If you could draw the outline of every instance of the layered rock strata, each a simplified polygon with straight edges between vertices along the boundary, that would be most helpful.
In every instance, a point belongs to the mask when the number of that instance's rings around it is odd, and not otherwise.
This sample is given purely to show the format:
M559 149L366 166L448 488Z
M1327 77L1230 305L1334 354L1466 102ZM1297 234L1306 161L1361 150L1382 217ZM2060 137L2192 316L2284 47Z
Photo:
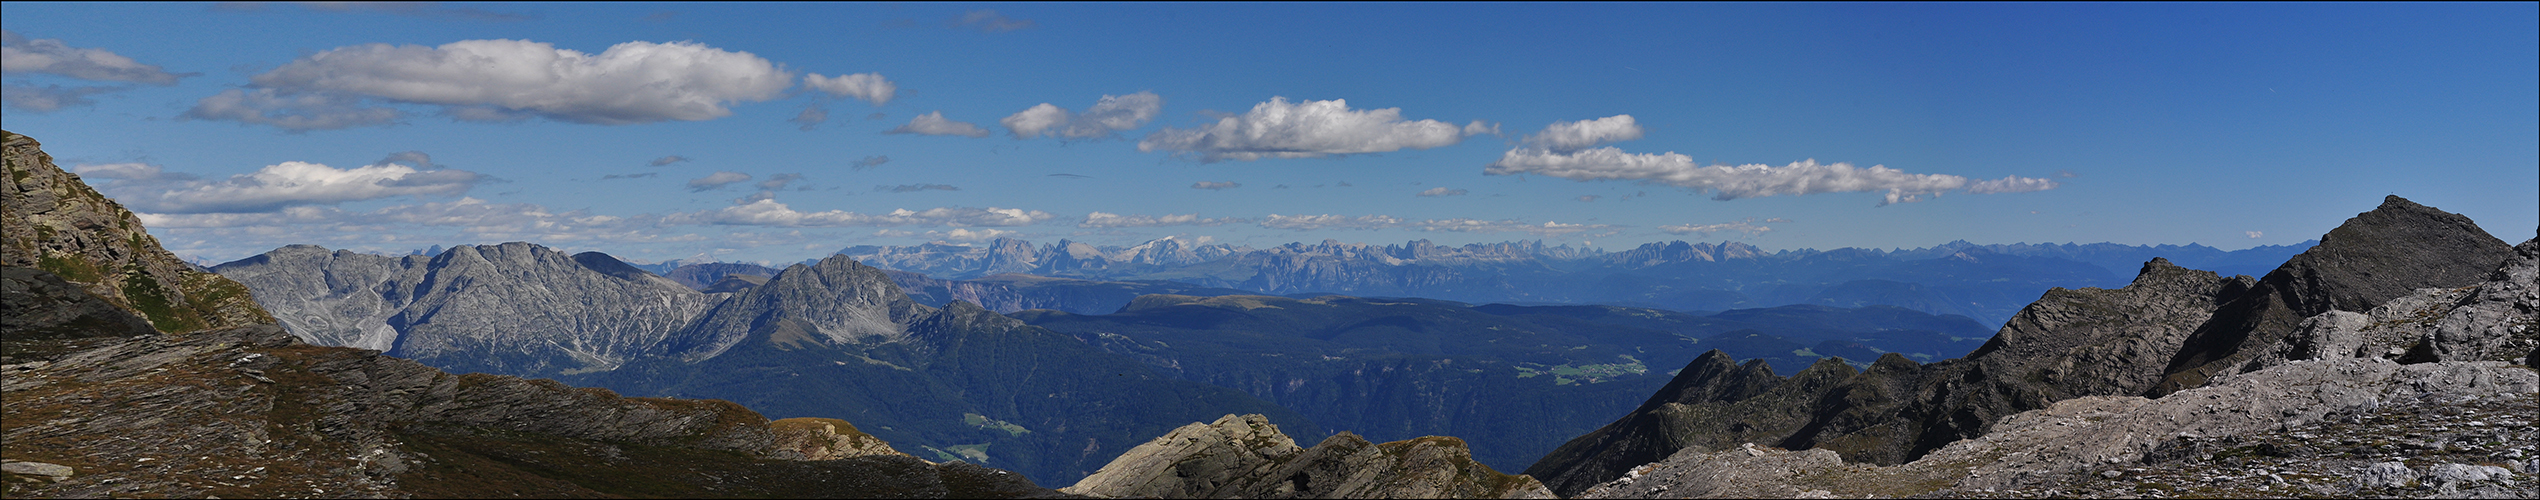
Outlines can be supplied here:
M144 231L138 216L84 184L79 177L56 166L37 141L26 136L0 131L0 164L0 235L0 267L38 268L52 274L117 307L135 312L161 333L271 323L275 320L252 301L247 288L215 274L202 272L161 248L156 239Z

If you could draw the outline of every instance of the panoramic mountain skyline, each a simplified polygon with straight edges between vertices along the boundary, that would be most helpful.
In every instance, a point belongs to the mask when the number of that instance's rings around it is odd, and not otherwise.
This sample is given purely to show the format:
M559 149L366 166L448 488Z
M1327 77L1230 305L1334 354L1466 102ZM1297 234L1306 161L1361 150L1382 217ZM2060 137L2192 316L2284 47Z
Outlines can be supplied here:
M2377 5L2061 5L635 4L9 4L4 9L7 126L47 140L62 165L134 211L179 256L218 263L297 243L382 252L517 240L650 262L705 254L721 260L793 262L852 246L1013 238L1123 245L1174 235L1259 247L1302 241L1477 243L1524 239L1618 250L1657 240L1738 241L1764 248L1925 247L1950 241L2203 244L2229 250L2313 239L2387 193L2454 210L2507 239L2539 224L2540 36L2533 4Z

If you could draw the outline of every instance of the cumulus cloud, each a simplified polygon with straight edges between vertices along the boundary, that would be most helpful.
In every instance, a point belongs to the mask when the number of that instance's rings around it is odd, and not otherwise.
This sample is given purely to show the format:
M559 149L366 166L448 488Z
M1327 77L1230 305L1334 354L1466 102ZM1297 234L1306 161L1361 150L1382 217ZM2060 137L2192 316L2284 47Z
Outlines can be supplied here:
M959 187L942 184L904 184L895 186L881 185L875 186L874 190L878 192L905 193L933 190L948 191L960 191Z
M957 29L975 29L984 33L994 33L1014 31L1033 27L1037 24L1034 20L1012 18L998 13L994 10L972 10L949 22L948 26Z
M987 137L988 131L974 124L946 119L940 111L934 111L914 118L907 124L885 131L886 134L951 135L974 137Z
M0 98L8 107L38 113L49 112L68 107L93 106L96 102L86 96L125 90L129 87L113 86L86 86L66 87L56 84L40 86L18 83L0 84Z
M814 73L804 75L804 85L808 88L820 91L835 97L860 99L877 106L885 104L895 96L897 88L895 83L876 73L863 73L844 75L833 78Z
M1559 153L1567 153L1607 143L1640 139L1645 132L1631 115L1617 115L1593 120L1555 122L1542 131L1527 137L1524 141L1531 146Z
M1577 180L1628 180L1671 185L1712 193L1717 200L1783 195L1887 191L1880 205L1916 201L1953 190L1984 194L2040 191L2058 187L2056 180L2010 176L1999 179L1978 181L1955 175L1910 173L1877 165L1863 170L1846 163L1818 164L1813 159L1778 167L1760 164L1700 166L1689 156L1673 152L1658 154L1637 154L1601 144L1642 138L1644 132L1629 114L1591 120L1555 122L1485 168L1486 175L1538 174Z
M677 163L692 161L692 159L683 156L671 155L651 160L648 164L655 167L665 166Z
M866 214L836 210L816 212L801 212L773 199L762 199L739 205L706 211L676 213L665 217L665 223L689 225L731 225L797 227L954 226L959 227L986 226L1024 226L1052 219L1055 215L1040 211L991 207L985 208L950 207L916 211L901 209L885 214Z
M1459 196L1467 194L1468 190L1458 189L1451 189L1444 187L1436 187L1417 193L1416 196L1425 197Z
M1100 212L1092 212L1077 226L1081 228L1114 228L1176 226L1183 225L1214 226L1232 223L1241 223L1249 221L1241 218L1202 218L1194 214L1170 214L1161 216L1125 215Z
M1707 235L1719 232L1726 231L1743 233L1749 236L1758 236L1773 230L1769 227L1754 225L1743 221L1737 222L1701 225L1674 225L1660 226L1659 228L1667 233L1681 235L1697 233Z
M594 55L535 41L506 40L464 40L438 46L372 44L342 47L311 54L251 78L258 100L234 90L201 101L187 116L205 119L228 119L307 130L245 117L274 113L273 105L307 97L345 105L345 101L371 99L393 103L440 106L443 114L469 121L506 121L534 116L575 123L616 124L708 120L730 115L729 104L770 100L792 84L793 75L769 61L746 52L727 51L692 42L625 42Z
M398 122L404 115L397 109L363 105L359 99L341 95L322 93L306 93L286 94L269 89L230 89L198 101L196 105L181 115L181 119L228 121L271 126L293 132L384 125Z
M1161 97L1151 92L1143 91L1122 96L1105 95L1083 113L1074 113L1049 103L1042 103L1000 120L1016 139L1027 139L1045 135L1066 139L1093 139L1117 136L1117 132L1137 128L1159 115L1163 101Z
M851 167L855 170L862 170L879 166L887 163L892 160L886 156L874 155L876 156L867 156L852 162Z
M1231 159L1247 161L1269 158L1302 158L1434 148L1458 143L1467 134L1463 127L1435 120L1403 120L1399 108L1350 110L1344 100L1288 102L1282 97L1274 97L1271 101L1258 104L1247 113L1221 118L1217 122L1192 129L1165 128L1147 136L1139 145L1140 152L1169 151L1211 162Z
M91 165L78 167L83 175L117 180L103 187L117 195L116 199L143 212L183 214L269 212L292 206L321 205L404 196L457 196L492 178L470 171L432 167L427 157L413 165L386 162L346 170L320 164L295 161L266 166L253 173L237 175L218 181L203 181L191 175L168 173L153 165L129 164Z
M1234 182L1223 182L1201 181L1194 183L1191 187L1192 189L1213 190L1222 190L1236 188L1242 185Z
M694 192L702 192L717 189L730 184L747 181L754 177L745 173L726 171L719 171L707 176L687 181L687 186Z
M797 173L779 173L772 175L767 179L757 184L762 190L781 190L792 183L803 180L806 177Z
M198 75L194 73L177 74L168 72L158 66L139 63L131 58L101 49L72 47L57 39L29 39L13 31L0 30L0 73L19 77L28 74L49 74L85 80L125 82L156 85L174 85L180 78Z

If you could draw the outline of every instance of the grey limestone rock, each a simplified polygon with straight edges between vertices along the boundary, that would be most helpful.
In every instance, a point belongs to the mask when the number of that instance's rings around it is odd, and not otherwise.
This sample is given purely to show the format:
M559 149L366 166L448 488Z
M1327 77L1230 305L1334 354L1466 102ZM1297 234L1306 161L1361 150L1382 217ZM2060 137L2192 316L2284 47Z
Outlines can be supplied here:
M433 256L388 257L297 245L214 267L215 271L246 284L287 329L310 343L378 350L453 371L530 376L552 376L613 369L662 341L702 313L715 298L597 253L571 255L538 245L516 242L489 246L460 245Z
M0 266L42 269L80 287L108 303L142 317L160 332L175 333L273 322L273 318L251 300L245 287L216 275L202 272L161 247L143 228L137 215L85 184L78 175L60 169L31 137L0 131L6 142L0 153L6 168L0 168Z
M1191 424L1134 448L1063 492L1108 498L1554 498L1550 491L1530 477L1500 474L1472 460L1463 442L1454 438L1430 437L1376 444L1343 431L1310 448L1300 448L1262 415L1227 415L1210 424Z

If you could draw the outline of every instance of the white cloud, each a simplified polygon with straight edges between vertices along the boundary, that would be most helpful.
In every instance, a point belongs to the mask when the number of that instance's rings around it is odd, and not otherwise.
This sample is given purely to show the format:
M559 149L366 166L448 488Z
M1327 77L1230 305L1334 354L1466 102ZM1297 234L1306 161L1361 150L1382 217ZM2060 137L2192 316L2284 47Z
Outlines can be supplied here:
M2265 234L2261 231L2244 231L2248 238L2254 239L2261 238Z
M1022 226L1053 219L1055 215L1040 211L991 207L985 209L960 207L935 208L923 211L897 210L887 214L866 214L835 210L816 212L800 212L772 199L759 199L748 203L707 211L677 213L665 217L665 223L685 225L731 225L795 227L922 226Z
M707 176L687 181L687 185L692 191L699 192L717 189L730 184L747 181L753 178L751 175L739 172L719 171Z
M362 106L359 99L340 95L319 93L282 94L273 89L230 89L201 100L179 117L186 119L223 120L272 126L295 132L381 125L396 123L404 114L393 108Z
M1750 236L1758 236L1773 230L1769 227L1750 224L1746 222L1732 222L1728 223L1701 225L1676 225L1660 226L1659 228L1667 233L1680 235L1700 233L1706 235L1724 231L1740 232Z
M889 134L952 135L975 137L987 137L988 131L974 124L946 119L939 110L914 117L910 123L883 132Z
M1771 223L1788 223L1793 221L1785 218L1776 217L1764 219L1764 222Z
M1018 139L1027 139L1046 135L1066 139L1092 139L1116 136L1116 132L1137 128L1159 115L1163 102L1161 97L1151 92L1142 91L1124 96L1104 95L1084 113L1077 114L1048 103L1039 104L999 120Z
M884 105L895 97L897 85L876 73L863 73L844 75L833 78L811 72L802 78L806 87L826 93L832 96L864 100L876 106Z
M1560 153L1567 153L1607 143L1640 139L1645 133L1631 115L1617 115L1593 120L1555 122L1542 131L1527 137L1525 141L1528 145Z
M531 40L463 40L438 46L371 44L335 48L303 57L250 79L263 99L243 98L234 90L206 99L187 113L189 117L272 124L295 130L342 127L291 126L251 118L275 113L271 105L309 97L348 108L355 99L376 99L396 103L441 106L443 114L469 121L505 121L534 116L575 123L614 124L707 120L730 115L729 103L767 101L792 84L792 73L750 53L727 51L692 42L625 42L594 55ZM385 123L378 120L354 125Z
M1241 184L1229 181L1228 182L1199 181L1194 183L1191 187L1192 189L1213 190L1222 190L1236 188L1241 186Z
M1245 114L1225 117L1212 124L1192 129L1165 128L1147 136L1139 145L1140 152L1167 151L1196 156L1203 162L1273 158L1303 158L1432 148L1455 144L1467 135L1464 128L1436 120L1406 121L1398 108L1350 110L1344 100L1306 101L1292 104L1277 96L1270 101L1258 104Z
M1436 187L1417 193L1416 196L1425 197L1459 196L1467 194L1468 190L1458 189L1452 189L1444 187Z
M1081 228L1108 228L1172 226L1183 225L1214 226L1232 223L1250 222L1241 218L1202 218L1194 214L1171 214L1160 216L1132 215L1124 215L1101 212L1092 212L1077 226Z
M492 178L464 170L430 168L428 158L415 167L387 162L349 169L339 169L320 164L295 161L266 166L251 174L236 175L222 181L202 181L190 175L166 173L155 166L126 164L80 166L84 174L117 180L103 188L118 195L116 199L143 212L170 213L224 213L269 212L300 205L324 205L401 196L457 196Z
M85 80L126 82L159 85L173 85L181 78L197 74L171 74L158 66L142 64L130 58L102 49L71 47L59 39L29 39L13 31L0 30L0 73L20 76L30 73L52 74Z
M1635 180L1715 192L1715 199L1724 200L1781 195L1802 195L1822 193L1888 191L1881 205L1916 201L1951 190L1967 189L1978 194L2053 189L2055 181L2014 176L1992 181L1973 182L1962 176L1939 174L1913 174L1880 166L1859 169L1846 163L1820 164L1810 160L1779 167L1758 164L1699 166L1687 155L1670 152L1663 154L1632 154L1610 146L1565 153L1532 147L1511 149L1484 170L1489 175L1539 174L1576 180Z

